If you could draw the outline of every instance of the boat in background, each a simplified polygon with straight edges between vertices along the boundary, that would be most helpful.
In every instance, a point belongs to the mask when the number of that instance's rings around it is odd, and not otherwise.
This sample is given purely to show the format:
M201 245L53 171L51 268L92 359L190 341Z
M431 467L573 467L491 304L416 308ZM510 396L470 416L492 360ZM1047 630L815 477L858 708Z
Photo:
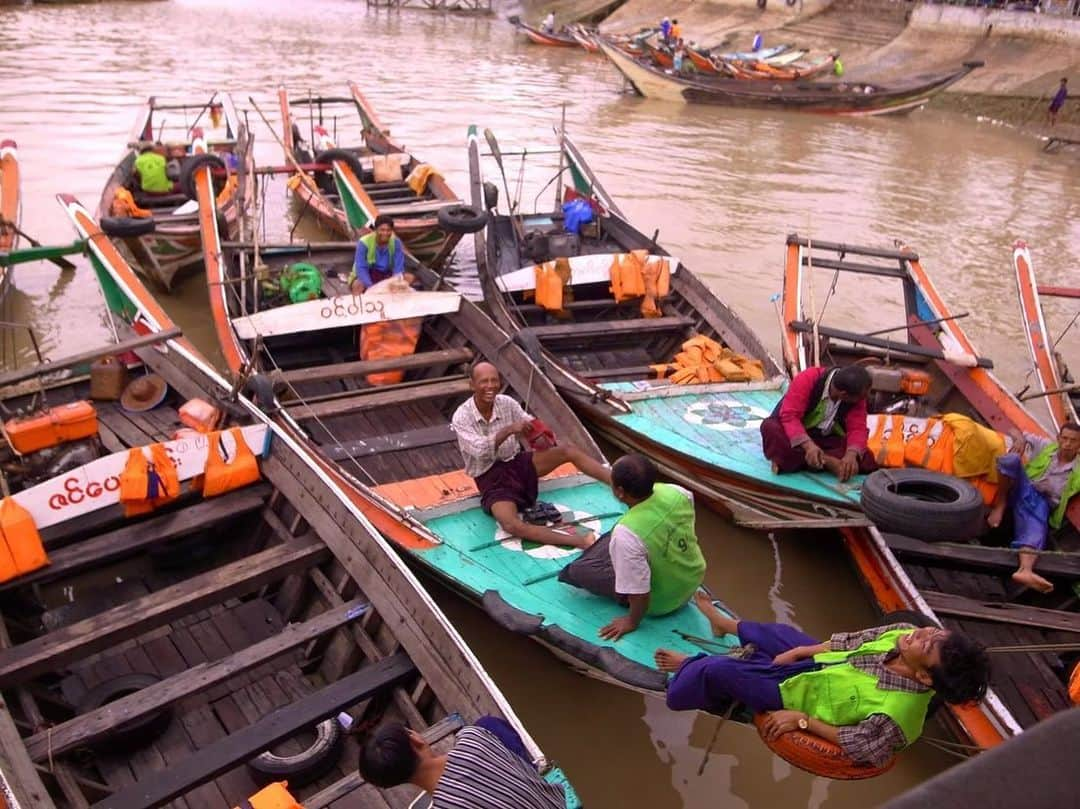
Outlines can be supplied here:
M242 435L261 453L262 482L206 501L185 486L176 509L152 513L136 531L112 508L109 522L95 516L64 528L67 535L91 533L77 545L59 550L51 565L32 577L53 579L98 553L115 558L153 552L159 544L172 553L164 573L147 578L173 586L116 600L113 610L61 629L0 653L0 684L28 683L25 653L40 646L51 671L62 669L61 660L46 654L54 645L69 663L81 652L107 651L70 685L85 690L103 676L125 676L146 666L160 679L102 709L43 730L23 741L30 758L64 764L68 752L135 718L156 717L182 700L183 709L149 753L133 757L125 750L98 754L104 781L115 793L102 799L101 807L157 806L191 792L207 808L240 806L264 781L289 779L289 788L307 808L327 807L342 799L363 808L385 807L388 798L358 777L355 768L358 742L337 727L343 710L357 727L401 720L444 753L452 746L455 732L484 714L504 718L521 735L528 753L549 781L565 786L568 809L581 806L563 773L549 762L477 659L408 568L336 483L289 434L272 423L192 348L73 196L59 197L89 251L116 329L175 393L164 405L139 415L109 404L102 437L119 449L132 438L136 445L164 440L179 426L175 395L212 402L247 424ZM128 625L148 632L131 648L106 651ZM68 497L81 513L93 510L93 476L83 498ZM195 555L219 563L186 577L176 571L198 565ZM206 437L188 432L179 439L206 453ZM180 464L181 478L203 471L197 459ZM100 501L116 500L116 488L105 482ZM289 739L311 728L315 744ZM210 169L204 166L198 183L208 189ZM153 630L177 619L168 636ZM67 480L57 480L53 488L74 492ZM127 576L113 589L128 593Z
M584 47L577 37L566 28L559 32L547 33L522 21L519 16L515 15L508 18L509 22L521 33L525 35L531 42L541 45L561 47Z
M200 267L202 256L196 205L193 200L192 177L200 166L211 165L215 168L215 190L221 197L222 230L231 238L240 237L243 217L255 195L253 139L227 93L213 92L208 100L167 102L151 97L142 105L122 155L105 186L96 212L103 231L124 250L138 271L164 290L170 290L178 273ZM142 150L159 142L165 146L175 172L176 193L147 195L138 188L133 165ZM195 158L191 151L193 141L201 135L208 142L210 154Z
M780 108L822 114L865 116L905 113L925 105L931 97L963 78L984 63L973 61L966 62L958 70L947 73L919 75L886 84L840 80L761 82L705 74L698 76L677 76L652 64L649 60L635 58L606 41L600 40L600 49L641 96L669 101L770 109Z
M1077 422L1080 409L1080 387L1072 377L1064 360L1056 347L1064 333L1056 339L1048 330L1042 308L1041 297L1080 300L1080 287L1041 286L1037 284L1030 251L1025 241L1017 240L1013 247L1013 262L1018 295L1025 335L1040 393L1048 409L1052 426L1056 433L1065 422ZM1066 327L1066 332L1077 321L1075 316Z
M380 213L393 216L396 234L416 258L431 267L440 267L451 254L464 232L456 229L452 212L461 208L461 201L434 167L420 160L393 139L355 82L349 82L349 96L343 97L309 95L291 99L286 87L279 87L278 96L283 125L281 143L290 176L288 186L305 211L310 209L324 226L341 237L351 239L370 230L371 224Z

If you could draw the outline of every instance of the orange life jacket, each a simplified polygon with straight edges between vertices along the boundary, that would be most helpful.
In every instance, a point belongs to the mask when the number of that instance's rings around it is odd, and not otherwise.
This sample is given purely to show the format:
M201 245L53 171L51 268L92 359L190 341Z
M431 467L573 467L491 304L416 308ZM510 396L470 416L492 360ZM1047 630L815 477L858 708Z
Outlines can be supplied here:
M110 215L116 217L148 218L154 216L152 211L141 207L137 204L131 192L124 187L120 187L116 191L112 202L110 206Z
M562 311L563 307L565 281L558 269L556 260L535 266L535 303L550 312Z
M1071 701L1076 705L1080 705L1080 662L1074 666L1069 682L1069 696Z
M621 302L645 295L645 281L642 271L648 252L644 250L635 250L630 253L614 256L610 270L611 288L616 302Z
M142 448L132 448L120 477L119 499L125 506L125 515L129 517L150 512L161 505L176 499L180 492L180 483L178 473L175 465L162 444L150 445L151 459L147 461Z
M360 328L361 360L387 359L408 356L414 353L418 342L424 318L408 318L399 320L381 320L365 324ZM404 370L392 370L368 374L365 378L368 383L375 386L401 383L404 378Z
M213 497L247 485L261 479L257 459L248 446L240 428L231 428L228 432L236 442L232 461L227 463L221 455L220 442L221 432L211 433L208 437L208 450L202 489L204 497Z
M6 497L0 503L0 534L3 540L0 544L0 581L6 581L45 566L49 561L39 534L31 514L11 497Z
M287 782L273 782L241 803L236 809L304 809L287 790Z

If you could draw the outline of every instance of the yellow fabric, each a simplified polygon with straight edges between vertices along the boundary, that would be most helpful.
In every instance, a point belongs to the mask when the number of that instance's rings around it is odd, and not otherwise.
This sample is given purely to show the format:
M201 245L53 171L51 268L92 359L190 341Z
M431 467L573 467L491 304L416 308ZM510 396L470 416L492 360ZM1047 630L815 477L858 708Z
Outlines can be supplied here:
M138 205L130 191L123 187L119 187L115 193L110 208L110 215L116 217L148 218L153 216L152 211L143 208Z
M1006 452L1004 436L975 422L968 417L958 414L947 414L942 417L944 422L955 435L955 446L953 456L954 474L963 478L986 476L987 480L993 483L997 482L996 459Z
M398 154L391 154L389 155L374 155L372 159L373 165L373 175L375 183L396 183L402 181L402 169Z
M248 798L251 809L304 809L287 790L287 781L272 783Z
M216 198L216 204L219 208L234 195L238 186L238 180L236 174L231 174L225 184L221 191Z
M429 181L433 177L442 177L441 173L436 170L433 166L427 163L421 163L412 170L404 182L418 195L421 195L425 190Z
M673 363L650 366L658 377L676 384L700 384L714 382L737 382L762 381L765 377L762 363L731 351L718 342L703 335L696 335L683 343Z

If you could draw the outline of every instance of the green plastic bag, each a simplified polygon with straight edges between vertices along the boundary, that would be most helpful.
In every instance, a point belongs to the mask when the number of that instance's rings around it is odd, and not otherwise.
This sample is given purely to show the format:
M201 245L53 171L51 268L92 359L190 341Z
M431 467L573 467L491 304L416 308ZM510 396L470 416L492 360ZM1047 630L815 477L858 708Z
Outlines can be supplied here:
M279 277L279 286L292 303L299 303L321 297L323 278L319 268L309 263L301 262L287 267Z

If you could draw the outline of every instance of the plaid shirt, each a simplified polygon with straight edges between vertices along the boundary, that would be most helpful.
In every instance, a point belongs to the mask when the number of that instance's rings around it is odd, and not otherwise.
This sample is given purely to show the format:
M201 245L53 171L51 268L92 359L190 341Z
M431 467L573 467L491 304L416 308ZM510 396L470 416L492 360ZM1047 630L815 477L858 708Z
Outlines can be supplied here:
M855 761L876 766L882 765L899 749L908 743L899 725L886 714L873 714L856 725L839 728L839 744L846 754ZM895 648L889 652L854 656L848 661L856 668L877 677L877 685L880 689L910 693L922 693L930 689L920 683L892 672L886 665L900 653ZM913 624L899 623L848 633L837 633L831 636L829 643L831 651L852 651L890 631L901 629L914 629Z
M497 460L508 461L513 459L522 448L516 436L509 436L498 448L493 444L498 431L515 422L531 418L517 401L506 395L498 394L494 401L491 420L485 420L476 405L475 397L471 397L458 407L452 418L452 426L457 436L459 449L464 459L465 472L475 479L491 468Z

